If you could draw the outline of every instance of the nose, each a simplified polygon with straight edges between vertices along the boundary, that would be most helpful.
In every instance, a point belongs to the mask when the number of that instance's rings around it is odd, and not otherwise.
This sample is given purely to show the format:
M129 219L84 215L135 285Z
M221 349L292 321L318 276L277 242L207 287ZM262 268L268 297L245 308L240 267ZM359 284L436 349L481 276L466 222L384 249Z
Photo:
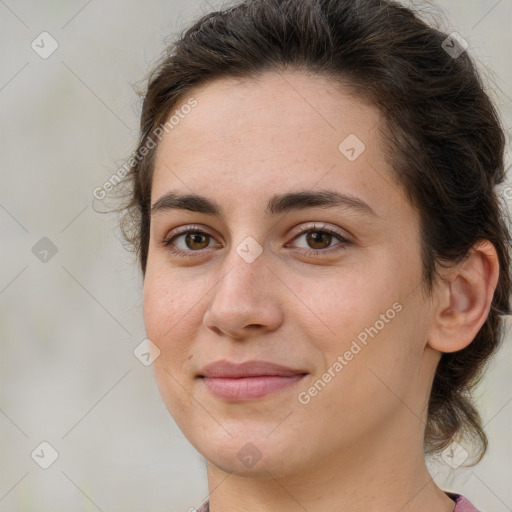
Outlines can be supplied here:
M233 254L227 259L222 267L221 277L212 292L210 303L204 315L203 322L206 327L219 335L224 335L232 338L241 339L258 334L262 334L276 330L283 323L283 309L280 303L280 294L286 288L266 263L263 252L254 262L248 263L233 250Z

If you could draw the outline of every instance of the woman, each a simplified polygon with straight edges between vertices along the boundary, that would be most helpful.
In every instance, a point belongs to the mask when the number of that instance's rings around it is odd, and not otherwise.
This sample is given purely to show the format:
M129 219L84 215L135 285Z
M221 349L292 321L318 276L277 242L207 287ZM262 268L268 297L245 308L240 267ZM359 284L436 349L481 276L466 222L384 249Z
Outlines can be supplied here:
M199 511L295 511L464 512L476 510L465 497L439 489L426 468L425 454L439 454L453 467L482 458L488 441L469 392L502 338L502 315L510 313L510 238L495 187L505 179L503 164L504 136L496 112L484 90L461 39L429 27L409 9L384 0L249 0L206 15L183 34L152 74L143 104L140 141L124 183L130 187L121 227L137 253L144 278L144 317L147 334L155 351L154 372L166 407L186 437L207 461L209 499Z

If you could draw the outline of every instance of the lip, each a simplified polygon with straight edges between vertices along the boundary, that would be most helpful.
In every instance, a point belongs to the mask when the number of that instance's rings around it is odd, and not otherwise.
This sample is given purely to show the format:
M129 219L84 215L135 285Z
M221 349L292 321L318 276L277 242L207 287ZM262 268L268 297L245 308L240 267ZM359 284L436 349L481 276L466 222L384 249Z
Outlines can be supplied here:
M308 372L302 369L296 369L270 362L254 360L241 363L236 363L226 360L219 360L205 366L200 372L198 376L201 377L214 378L218 377L229 378L255 377L260 376L281 376L288 377L308 373Z
M209 392L221 399L233 401L244 401L257 399L292 385L301 380L308 372L264 361L249 361L239 364L224 360L208 364L197 377L201 379Z

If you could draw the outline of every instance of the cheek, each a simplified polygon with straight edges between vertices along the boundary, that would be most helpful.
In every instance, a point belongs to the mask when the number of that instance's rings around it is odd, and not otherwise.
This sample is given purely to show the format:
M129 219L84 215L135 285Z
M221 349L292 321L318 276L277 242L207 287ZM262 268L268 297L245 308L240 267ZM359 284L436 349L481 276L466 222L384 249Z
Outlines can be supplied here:
M311 341L323 356L323 368L318 368L319 373L326 371L342 358L344 379L335 379L340 384L352 386L363 373L374 382L368 389L369 382L357 392L378 393L381 386L376 375L389 385L406 391L407 383L414 377L422 358L425 325L421 321L422 303L415 293L410 295L406 277L395 274L390 277L389 272L344 275L343 279L331 280L329 289L313 283L301 287L312 308L307 317L297 319ZM348 378L352 384L345 382Z
M414 347L413 336L406 320L399 316L408 314L405 310L400 311L379 331L363 330L375 324L375 317L365 309L363 313L351 310L352 315L338 319L338 338L320 341L318 348L323 352L324 363L299 391L303 392L297 409L302 412L302 420L313 430L319 439L335 437L348 443L362 436L371 436L391 418L400 416L406 407L419 413L416 397L417 374L422 352ZM363 344L356 336L361 332L367 335ZM331 428L336 424L336 432Z
M147 276L144 285L143 311L146 334L159 348L163 354L171 350L180 350L180 340L184 340L183 331L190 322L194 312L194 301L190 300L187 293L179 292L179 286L168 277L163 274L159 277Z
M335 350L342 350L345 344L359 335L364 339L365 328L372 326L379 320L379 315L390 309L399 296L399 292L389 285L389 281L380 282L369 273L355 272L341 272L339 276L333 275L331 279L309 281L303 284L301 290L302 296L307 298L306 304L310 307L309 317L316 320L327 334L327 337L319 335L315 337L318 342L330 346ZM390 315L395 312L391 310Z
M146 277L144 285L143 312L147 336L155 342L158 342L165 332L165 327L170 328L169 320L172 316L172 312L175 307L174 299L168 288L163 285L162 279L157 279L150 275Z
M181 293L176 293L176 284L168 277L161 273L157 278L155 274L147 273L144 285L143 311L146 335L160 349L160 355L154 361L152 366L156 382L167 408L173 418L187 418L191 413L190 409L191 405L189 388L191 383L183 378L182 371L183 366L190 357L190 346L191 326L199 321L193 314L193 309L187 298L187 294Z

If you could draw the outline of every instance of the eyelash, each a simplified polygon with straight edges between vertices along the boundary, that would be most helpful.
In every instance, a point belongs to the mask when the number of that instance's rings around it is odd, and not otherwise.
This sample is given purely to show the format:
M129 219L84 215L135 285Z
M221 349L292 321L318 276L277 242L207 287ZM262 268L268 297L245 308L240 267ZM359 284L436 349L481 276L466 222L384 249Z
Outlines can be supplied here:
M333 246L335 248L302 250L302 253L307 256L316 256L329 254L341 249L336 249L337 246L342 245L347 245L353 242L336 231L322 226L320 227L314 226L302 231L295 236L292 241L294 241L301 236L312 232L327 233L339 239L340 243ZM194 257L196 253L200 253L206 249L193 251L194 250L183 251L175 248L171 243L180 236L191 233L203 235L214 238L211 234L207 233L198 226L189 226L176 233L175 233L170 237L165 238L161 243L161 245L174 254L181 257Z

